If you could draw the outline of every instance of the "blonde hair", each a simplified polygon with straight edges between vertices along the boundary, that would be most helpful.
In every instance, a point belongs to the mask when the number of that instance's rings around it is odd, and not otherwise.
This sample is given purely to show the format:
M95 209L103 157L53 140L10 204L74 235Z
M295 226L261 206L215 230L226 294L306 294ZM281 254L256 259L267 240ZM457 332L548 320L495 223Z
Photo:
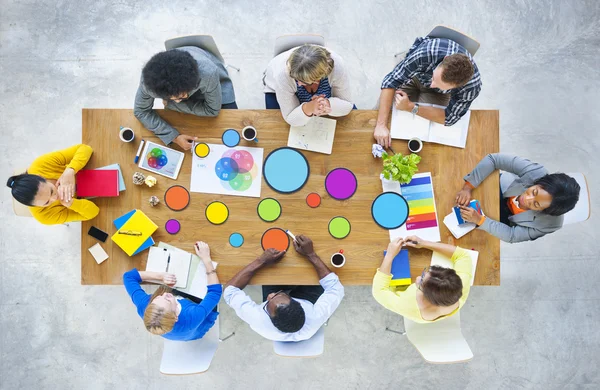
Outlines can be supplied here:
M165 293L173 291L172 289L166 286L160 286L150 298L149 304L144 313L143 320L147 330L151 333L157 335L164 335L172 330L177 319L176 313L172 312L167 312L164 308L152 303L155 298Z
M287 62L289 69L290 77L307 84L311 84L321 80L332 72L334 66L334 62L329 51L322 47L317 45L308 44L304 44L292 52Z

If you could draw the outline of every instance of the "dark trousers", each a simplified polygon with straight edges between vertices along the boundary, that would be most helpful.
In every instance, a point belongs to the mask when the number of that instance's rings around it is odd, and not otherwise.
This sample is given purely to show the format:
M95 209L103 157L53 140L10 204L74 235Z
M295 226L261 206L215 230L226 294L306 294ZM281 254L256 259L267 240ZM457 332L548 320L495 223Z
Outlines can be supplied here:
M188 299L197 304L200 304L203 300L203 299L184 292L176 289L172 289L172 294L176 296L180 296L184 298ZM217 309L218 305L216 305L212 311L217 313Z
M234 102L225 104L222 104L221 109L238 109L238 107L235 101Z
M265 103L266 109L280 109L280 106L277 100L276 95L275 93L265 93ZM355 110L358 108L354 104L353 109Z
M298 286L282 285L262 285L263 298L263 302L267 300L267 296L271 293L275 293L283 290L291 297L293 298L306 300L314 304L323 293L324 291L323 287L319 285L315 286L308 286L302 285Z

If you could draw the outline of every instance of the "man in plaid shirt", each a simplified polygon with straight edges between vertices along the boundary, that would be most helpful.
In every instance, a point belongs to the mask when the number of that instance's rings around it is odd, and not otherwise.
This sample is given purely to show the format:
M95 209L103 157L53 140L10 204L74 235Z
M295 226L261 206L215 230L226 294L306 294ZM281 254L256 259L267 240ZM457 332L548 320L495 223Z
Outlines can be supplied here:
M394 100L397 109L410 112L432 121L449 126L455 124L468 110L472 101L478 96L482 85L480 75L477 67L468 51L457 43L449 39L441 38L422 37L416 39L406 56L384 79L381 87L380 104L377 122L374 132L374 137L381 146L388 147L391 143L391 135L387 125L389 118L391 105ZM419 105L419 103L429 103L446 107L443 108Z

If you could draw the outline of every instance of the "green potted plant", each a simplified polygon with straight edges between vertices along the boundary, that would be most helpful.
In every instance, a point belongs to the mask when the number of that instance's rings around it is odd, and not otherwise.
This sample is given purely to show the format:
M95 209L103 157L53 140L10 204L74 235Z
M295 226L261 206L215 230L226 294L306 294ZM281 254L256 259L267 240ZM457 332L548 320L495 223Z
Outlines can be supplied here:
M422 158L416 154L412 153L410 155L404 156L398 152L392 156L388 155L386 152L382 152L382 158L383 162L382 179L399 182L401 184L409 183L414 175L418 170L418 165Z

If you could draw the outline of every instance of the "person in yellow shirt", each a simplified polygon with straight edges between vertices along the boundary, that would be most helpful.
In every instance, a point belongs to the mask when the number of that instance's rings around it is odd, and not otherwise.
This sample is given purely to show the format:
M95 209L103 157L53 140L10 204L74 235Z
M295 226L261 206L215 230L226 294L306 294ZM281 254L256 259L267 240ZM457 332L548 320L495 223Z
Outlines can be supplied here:
M383 261L376 273L373 280L372 293L376 301L386 308L411 320L418 323L430 323L456 314L465 303L469 293L472 274L472 261L468 252L461 248L446 244L426 241L416 236L409 236L405 238L398 238L390 243ZM421 276L417 277L416 282L412 284L404 291L398 291L389 285L392 278L391 267L394 258L401 250L403 246L430 249L451 258L454 269L437 266L426 267Z
M32 216L43 224L50 225L76 221L90 220L98 215L99 209L92 201L76 198L75 186L76 182L75 174L87 164L93 152L91 146L80 144L63 150L46 154L36 159L27 170L26 173L10 177L7 182L7 186L11 188L13 198L24 205L29 206Z

